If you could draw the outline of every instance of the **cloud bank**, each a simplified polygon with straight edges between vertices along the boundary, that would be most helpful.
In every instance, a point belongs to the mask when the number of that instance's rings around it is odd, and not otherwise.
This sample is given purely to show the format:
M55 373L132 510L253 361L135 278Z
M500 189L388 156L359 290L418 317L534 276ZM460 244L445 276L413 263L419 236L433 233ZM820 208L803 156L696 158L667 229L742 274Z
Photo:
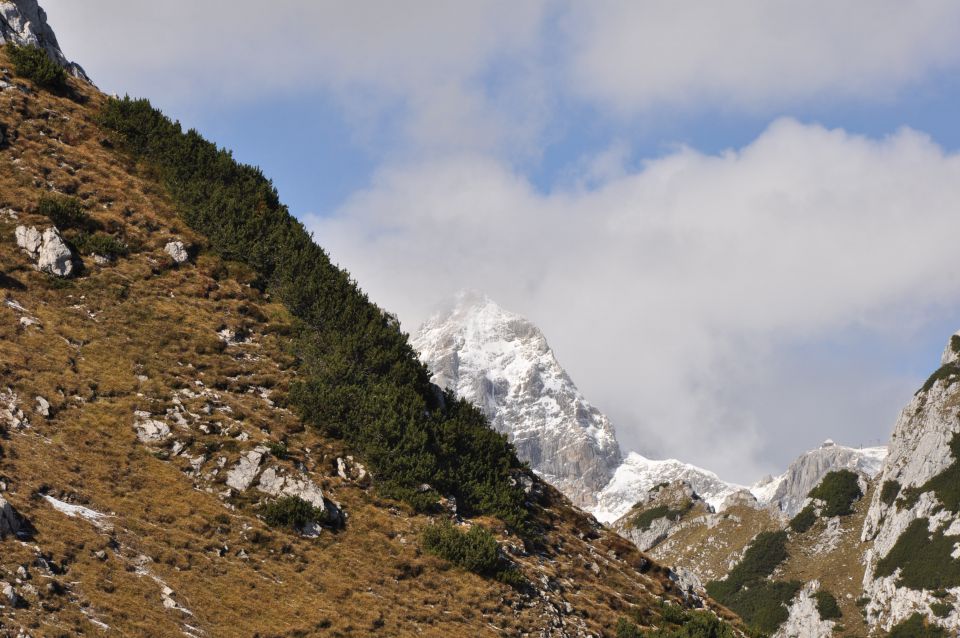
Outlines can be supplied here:
M908 388L902 378L873 378L885 396L862 396L867 413L847 409L831 414L827 408L842 397L797 397L790 393L791 375L807 390L870 370L818 371L801 356L780 359L786 349L852 328L892 334L960 293L955 241L960 234L960 156L947 154L923 134L907 129L879 141L782 118L746 147L714 156L683 148L634 172L621 170L596 187L539 193L523 176L488 158L474 156L382 169L369 189L352 197L335 216L307 221L320 243L352 271L374 300L399 313L406 329L415 329L438 299L464 287L480 289L539 323L587 396L612 413L626 445L651 453L673 453L742 481L773 467L770 444L788 446L787 460L797 452L797 432L770 437L778 402L824 407L819 423L796 423L804 432L832 427L833 437L853 443L889 426ZM819 382L801 379L812 373Z

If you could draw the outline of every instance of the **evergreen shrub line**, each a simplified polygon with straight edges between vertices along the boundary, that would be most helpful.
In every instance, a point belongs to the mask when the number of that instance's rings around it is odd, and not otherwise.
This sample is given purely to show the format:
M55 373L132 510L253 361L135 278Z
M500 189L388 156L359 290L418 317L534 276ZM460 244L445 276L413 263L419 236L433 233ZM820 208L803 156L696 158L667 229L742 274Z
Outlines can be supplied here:
M507 438L491 429L479 410L430 384L430 376L392 317L369 301L347 272L335 266L303 226L280 201L276 189L258 168L242 164L192 129L186 132L143 99L110 99L100 112L100 125L113 132L122 147L157 173L177 206L181 219L208 239L211 249L224 259L242 262L257 272L257 284L283 303L300 324L293 340L301 379L291 387L289 402L306 423L332 436L341 437L364 457L383 495L400 499L421 510L435 506L439 494L455 496L462 515L493 514L519 533L527 533L530 522L523 491L514 475L524 470Z

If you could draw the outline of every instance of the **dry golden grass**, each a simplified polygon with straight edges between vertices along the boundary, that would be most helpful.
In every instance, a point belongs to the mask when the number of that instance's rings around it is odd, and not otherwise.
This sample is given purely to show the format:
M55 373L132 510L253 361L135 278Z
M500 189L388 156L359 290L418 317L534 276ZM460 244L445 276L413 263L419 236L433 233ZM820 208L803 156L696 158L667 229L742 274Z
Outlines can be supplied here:
M14 388L32 426L7 433L0 470L9 487L4 496L37 530L27 544L8 537L0 542L0 580L14 581L17 565L33 564L38 553L61 568L55 592L44 589L52 577L32 566L32 580L20 584L28 604L25 608L1 610L4 631L25 628L34 635L213 636L517 636L546 627L554 613L596 635L609 635L622 610L678 597L666 573L617 536L596 527L552 489L537 518L547 529L540 551L515 557L525 574L546 596L527 596L499 583L454 568L419 551L417 538L429 519L336 476L335 459L348 451L308 430L281 406L294 374L283 338L290 321L283 308L245 283L250 274L203 251L205 241L185 228L148 170L105 145L93 117L103 97L91 87L70 80L79 99L15 90L0 91L0 119L11 142L0 150L0 209L13 209L18 219L0 214L0 388ZM302 467L350 516L345 529L310 539L265 527L252 510L262 495L255 491L225 497L219 458L228 469L243 452L262 442L286 440L291 458L273 464ZM83 275L64 282L34 271L13 239L16 224L49 226L35 211L40 195L55 192L77 196L97 221L132 247L130 255L102 268L86 258ZM136 409L163 418L177 398L212 431L170 426L186 451L174 456L168 443L150 447L138 441L133 426ZM175 236L201 250L196 262L175 269L161 248ZM104 528L54 509L42 494L108 514ZM251 344L224 346L216 331L240 326L252 330ZM53 410L49 420L31 412L35 395L49 399ZM200 476L190 474L187 456L206 454ZM170 586L180 610L162 605L162 584ZM39 327L19 324L23 315L39 320ZM183 390L207 391L209 395L189 398ZM7 299L24 306L26 314L5 304ZM0 68L10 67L0 48ZM499 530L505 543L519 544Z

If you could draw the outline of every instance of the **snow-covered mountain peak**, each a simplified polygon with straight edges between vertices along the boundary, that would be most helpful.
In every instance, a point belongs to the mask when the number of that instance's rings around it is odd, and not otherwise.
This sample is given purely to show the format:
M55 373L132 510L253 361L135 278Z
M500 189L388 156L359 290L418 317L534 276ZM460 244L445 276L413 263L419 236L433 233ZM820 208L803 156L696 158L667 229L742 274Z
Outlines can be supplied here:
M612 425L602 413L587 402L559 363L541 331L522 316L505 310L482 293L466 292L458 294L452 306L428 319L412 339L412 344L432 372L434 383L454 390L458 395L480 407L496 429L508 435L517 448L520 457L579 505L589 507L595 503L597 494L608 482L620 461L620 452Z

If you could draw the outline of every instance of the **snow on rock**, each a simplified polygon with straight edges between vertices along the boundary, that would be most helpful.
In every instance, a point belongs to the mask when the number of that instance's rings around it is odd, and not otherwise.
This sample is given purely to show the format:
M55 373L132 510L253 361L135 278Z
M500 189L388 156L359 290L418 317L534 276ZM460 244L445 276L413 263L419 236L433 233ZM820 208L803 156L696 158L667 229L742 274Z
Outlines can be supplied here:
M479 407L498 431L505 433L516 447L519 458L583 508L596 504L597 493L609 482L622 458L614 431L607 417L587 402L562 367L539 329L521 316L504 310L487 297L476 293L461 293L456 299L453 308L429 318L412 339L412 345L433 374L433 381Z
M879 474L887 451L887 447L854 448L838 445L828 439L818 448L804 453L791 464L784 474L774 478L768 477L751 486L750 490L757 499L760 504L769 506L786 517L792 517L801 510L809 492L816 487L827 473L844 468L872 478Z
M833 634L834 621L824 620L820 617L813 594L820 588L817 580L807 582L789 605L789 616L774 635L774 638L830 638Z
M70 62L62 52L52 29L47 22L47 16L43 9L39 7L37 0L0 0L0 44L13 43L22 46L34 46L44 49L50 57L75 77L90 81L85 72L78 64Z
M662 460L652 460L635 453L630 453L598 496L597 503L592 512L599 521L608 523L617 520L627 513L633 505L646 498L650 489L663 483L672 483L678 481L688 482L695 492L714 509L718 508L726 498L743 489L744 487L723 481L713 472L674 459Z
M97 527L102 529L110 527L106 520L110 517L100 512L78 505L68 503L45 494L43 497L53 508L69 517L74 518L78 517L89 521Z

